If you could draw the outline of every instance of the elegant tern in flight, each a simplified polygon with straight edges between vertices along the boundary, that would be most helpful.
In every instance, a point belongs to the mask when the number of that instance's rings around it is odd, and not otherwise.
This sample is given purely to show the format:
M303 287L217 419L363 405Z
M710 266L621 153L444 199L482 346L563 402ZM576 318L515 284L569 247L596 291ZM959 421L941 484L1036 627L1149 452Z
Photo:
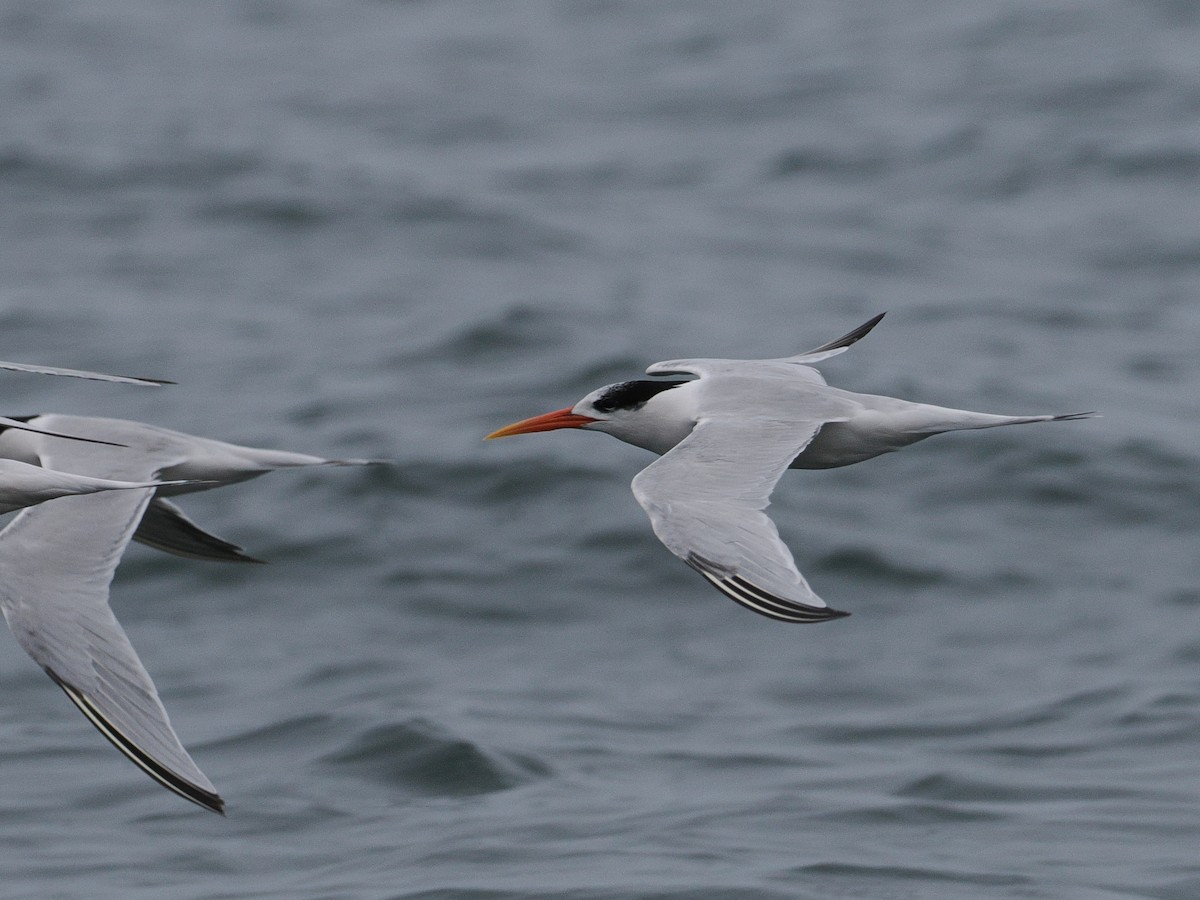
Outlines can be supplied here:
M184 481L157 492L140 517L133 539L158 549L186 557L219 561L260 562L236 545L201 529L165 496L204 490L248 480L281 468L370 465L384 461L363 459L328 459L307 454L238 445L129 420L56 414L46 414L10 420L18 424L56 433L61 430L73 437L124 447L123 470L144 472L143 477ZM95 475L93 457L86 449L74 449L68 456L60 441L48 440L43 433L8 429L0 418L0 457Z
M772 619L797 623L820 622L847 615L826 605L809 586L765 511L773 489L787 468L822 469L858 463L943 432L1018 424L1086 418L1094 414L1011 416L972 412L831 388L812 365L845 351L879 323L882 313L844 336L796 356L767 360L683 359L654 363L645 371L652 376L687 375L692 379L638 380L609 385L587 395L575 406L526 419L495 431L488 438L571 428L603 432L662 456L632 479L633 495L648 514L654 531L665 546L735 602Z
M152 681L109 606L109 588L115 570L130 540L136 536L161 549L201 558L250 560L237 547L201 531L156 491L178 494L246 480L277 468L366 464L369 460L329 460L309 455L239 446L131 421L62 415L42 415L18 422L75 432L90 441L68 441L10 428L0 429L0 466L22 467L36 473L65 472L143 481L142 489L125 491L115 503L99 498L68 498L35 510L24 510L0 534L0 606L17 640L110 742L161 785L204 808L223 813L225 803L187 752L172 727Z

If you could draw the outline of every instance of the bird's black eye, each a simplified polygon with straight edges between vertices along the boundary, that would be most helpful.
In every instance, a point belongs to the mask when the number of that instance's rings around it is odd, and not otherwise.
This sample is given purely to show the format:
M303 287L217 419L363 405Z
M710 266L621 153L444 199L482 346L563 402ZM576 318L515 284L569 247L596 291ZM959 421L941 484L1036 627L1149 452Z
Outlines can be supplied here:
M606 389L593 403L594 408L601 412L612 412L618 410L631 410L640 407L655 395L684 383L682 380L666 380L660 381L638 380L615 384Z

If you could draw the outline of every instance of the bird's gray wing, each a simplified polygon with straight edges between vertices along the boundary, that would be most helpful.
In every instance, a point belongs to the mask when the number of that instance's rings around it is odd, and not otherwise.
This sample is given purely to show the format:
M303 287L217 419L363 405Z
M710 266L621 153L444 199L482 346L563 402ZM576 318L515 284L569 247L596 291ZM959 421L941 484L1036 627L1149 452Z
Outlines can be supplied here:
M716 375L743 374L758 372L768 376L775 375L804 380L816 384L825 384L824 377L811 365L843 352L871 331L886 314L879 314L847 334L798 355L776 359L751 360L711 359L680 359L657 362L646 368L647 374L656 375L691 374L703 377Z
M163 786L208 809L223 812L223 801L183 747L171 725L155 687L109 605L109 588L115 569L155 489L149 488L65 498L21 511L0 535L0 608L20 645L58 683L89 720L127 757ZM119 450L92 448L89 470L127 478L146 467L123 459Z
M210 561L259 563L263 561L250 556L240 547L202 529L186 516L177 505L161 497L155 497L147 507L134 534L133 539L159 550L185 557Z
M789 622L819 622L847 614L831 609L810 589L766 512L771 492L791 461L805 448L828 417L799 421L793 416L777 420L766 416L722 415L701 419L688 437L633 478L633 494L649 515L655 533L664 544L730 598L763 616Z

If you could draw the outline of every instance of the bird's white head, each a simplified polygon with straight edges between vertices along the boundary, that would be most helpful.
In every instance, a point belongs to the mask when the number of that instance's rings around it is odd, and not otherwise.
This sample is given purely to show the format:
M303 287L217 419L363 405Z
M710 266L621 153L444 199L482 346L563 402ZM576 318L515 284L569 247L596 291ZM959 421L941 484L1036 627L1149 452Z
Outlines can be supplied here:
M636 380L607 385L588 394L574 406L526 419L500 429L487 436L487 439L566 428L583 428L607 433L629 443L659 452L664 452L684 437L694 425L694 418L683 410L674 410L675 405L664 402L667 397L676 394L671 389L691 382L675 380Z

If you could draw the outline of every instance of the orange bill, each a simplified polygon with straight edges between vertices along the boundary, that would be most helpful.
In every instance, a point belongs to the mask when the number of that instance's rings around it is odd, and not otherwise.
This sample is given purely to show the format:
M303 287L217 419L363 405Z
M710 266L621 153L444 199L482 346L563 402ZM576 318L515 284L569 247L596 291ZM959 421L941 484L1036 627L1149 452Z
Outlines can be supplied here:
M488 435L485 439L491 439L521 434L547 431L565 428L579 428L598 420L593 418L573 413L570 407L530 418L508 425Z

